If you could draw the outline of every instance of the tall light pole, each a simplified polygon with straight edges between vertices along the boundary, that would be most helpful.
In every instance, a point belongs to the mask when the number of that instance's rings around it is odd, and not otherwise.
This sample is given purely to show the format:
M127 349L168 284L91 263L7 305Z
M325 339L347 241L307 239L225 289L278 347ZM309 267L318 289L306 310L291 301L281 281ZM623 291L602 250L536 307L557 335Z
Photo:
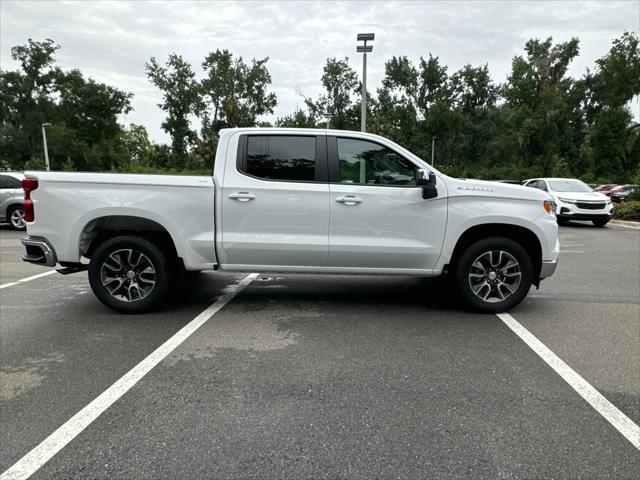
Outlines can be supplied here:
M367 45L367 41L374 41L375 33L362 33L357 35L357 42L363 41L364 45L357 45L357 53L363 53L363 68L362 77L361 110L361 131L366 133L366 103L367 99L366 80L367 53L372 51L372 45Z
M436 136L434 136L432 137L431 156L431 165L435 167L434 150Z
M42 130L44 149L45 158L46 170L50 172L50 163L48 153L48 148L46 135L46 131L45 127L47 126L51 126L51 124L49 123L43 123L42 126Z

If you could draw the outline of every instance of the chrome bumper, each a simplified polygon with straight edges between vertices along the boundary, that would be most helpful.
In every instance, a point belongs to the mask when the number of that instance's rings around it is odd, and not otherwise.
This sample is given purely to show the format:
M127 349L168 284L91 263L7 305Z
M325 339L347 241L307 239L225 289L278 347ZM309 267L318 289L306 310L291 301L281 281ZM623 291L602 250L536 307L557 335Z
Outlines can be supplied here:
M24 253L22 257L23 261L40 265L52 267L57 264L57 259L54 248L47 242L47 240L41 237L33 237L29 236L22 239L21 242L24 247Z
M539 278L542 279L546 278L550 276L555 272L557 265L558 261L557 260L554 260L550 261L542 261L541 266L541 268Z

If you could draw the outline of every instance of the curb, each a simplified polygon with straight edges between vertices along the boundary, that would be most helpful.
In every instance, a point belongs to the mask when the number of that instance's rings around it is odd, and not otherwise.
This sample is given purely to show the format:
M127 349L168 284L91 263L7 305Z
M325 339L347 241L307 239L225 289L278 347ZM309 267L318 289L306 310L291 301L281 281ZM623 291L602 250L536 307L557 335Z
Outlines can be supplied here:
M609 224L622 227L640 230L640 222L634 221L629 221L613 219L609 222Z

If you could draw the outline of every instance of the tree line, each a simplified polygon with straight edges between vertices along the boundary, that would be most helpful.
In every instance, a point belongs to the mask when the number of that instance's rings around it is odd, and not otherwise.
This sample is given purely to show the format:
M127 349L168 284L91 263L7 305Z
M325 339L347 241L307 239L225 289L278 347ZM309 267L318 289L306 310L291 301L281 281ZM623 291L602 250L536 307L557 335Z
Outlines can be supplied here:
M613 40L609 51L578 79L568 75L569 64L579 55L579 39L554 44L553 39L527 41L523 53L512 59L511 70L504 84L493 82L487 65L467 65L451 74L436 55L413 61L405 56L395 56L385 63L385 76L374 94L368 92L368 130L398 142L430 163L433 140L435 167L454 176L516 180L537 176L573 176L596 182L640 182L640 124L634 122L628 103L640 93L640 52L638 34L627 32ZM144 125L119 125L118 117L131 111L133 94L85 77L79 70L64 71L55 64L55 53L60 47L50 39L12 47L11 57L21 65L17 71L0 70L0 168L24 169L44 166L41 127L46 122L51 168L68 170L199 173L209 172L214 162L218 132L222 127L273 126L260 118L273 113L277 103L265 58L248 62L226 50L211 51L202 61L204 76L199 79L192 66L181 55L173 53L163 63L152 57L144 66L148 80L161 92L162 128L171 138L170 146L152 143ZM361 83L348 58L328 58L320 80L324 92L314 99L300 93L304 107L274 121L276 127L326 127L359 130Z

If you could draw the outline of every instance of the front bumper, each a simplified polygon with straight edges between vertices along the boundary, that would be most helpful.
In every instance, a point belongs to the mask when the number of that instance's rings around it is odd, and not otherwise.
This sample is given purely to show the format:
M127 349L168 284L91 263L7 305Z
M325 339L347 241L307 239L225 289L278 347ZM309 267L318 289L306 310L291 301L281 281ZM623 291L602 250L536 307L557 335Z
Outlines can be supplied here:
M600 213L573 213L569 214L556 214L557 218L561 220L581 220L585 221L598 220L607 220L613 218L613 213L606 214Z
M27 262L44 266L52 267L57 264L57 258L55 250L45 238L39 237L27 236L21 240L23 247L23 254L22 259Z
M612 218L613 214L613 207L610 203L605 205L605 207L600 209L590 209L580 208L575 204L566 203L559 200L557 201L556 217L561 220L603 220Z
M542 261L541 266L541 268L539 278L542 279L549 277L555 272L557 266L558 260L556 259L557 260L547 261Z

